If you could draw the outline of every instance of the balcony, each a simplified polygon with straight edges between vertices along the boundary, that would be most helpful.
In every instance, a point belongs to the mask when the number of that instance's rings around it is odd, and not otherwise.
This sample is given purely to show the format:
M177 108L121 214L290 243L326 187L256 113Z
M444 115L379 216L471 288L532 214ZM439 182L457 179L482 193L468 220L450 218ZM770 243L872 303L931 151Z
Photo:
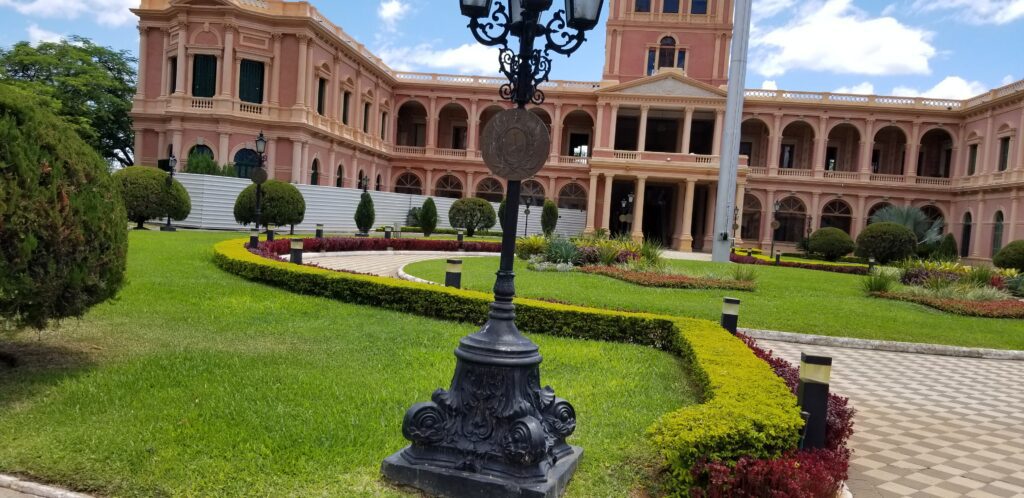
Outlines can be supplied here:
M752 102L774 102L805 103L896 108L960 110L965 107L965 102L957 100L914 97L896 97L871 95L841 94L822 92L808 92L777 90L749 89L745 91L745 100Z
M813 178L815 182L823 180L845 183L861 183L899 185L910 184L929 187L950 187L954 182L951 178L928 177L910 177L901 175L883 174L863 174L857 171L817 171L806 169L778 169L774 170L764 167L751 167L748 174L752 177L776 177L799 178ZM958 185L969 179L962 179L957 181Z
M716 155L687 154L644 151L632 151L599 149L595 151L594 157L616 161L640 162L664 164L673 164L702 167L717 168L720 163L720 157ZM746 156L740 156L740 166L746 166L748 161Z
M421 146L391 145L391 152L397 156L407 158L432 158L448 160L455 159L477 161L482 161L481 151L474 150L423 147ZM591 158L576 156L550 156L547 165L565 168L589 168Z

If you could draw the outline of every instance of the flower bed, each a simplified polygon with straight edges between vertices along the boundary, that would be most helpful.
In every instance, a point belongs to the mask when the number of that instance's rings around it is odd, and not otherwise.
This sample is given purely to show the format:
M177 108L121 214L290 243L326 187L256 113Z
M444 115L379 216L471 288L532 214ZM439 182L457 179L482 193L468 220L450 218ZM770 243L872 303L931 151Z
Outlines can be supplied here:
M786 267L825 271L837 273L859 275L867 275L869 272L868 267L831 264L818 264L781 261L778 265L772 260L767 260L752 256L747 256L734 253L730 255L730 261L734 263L743 264Z
M699 460L713 455L716 461L730 466L743 459L778 461L795 450L803 424L794 396L784 381L741 340L727 333L717 324L710 321L621 312L549 303L530 299L516 299L518 323L523 332L647 345L683 356L692 367L692 376L703 392L702 404L685 407L662 416L649 430L650 440L664 460L669 496L683 496L699 493L702 485L692 473ZM226 271L253 280L298 292L436 318L481 324L487 319L490 294L435 286L379 277L346 274L264 258L245 250L242 240L224 241L215 247L215 263ZM830 470L829 479L843 480L846 467ZM784 462L767 469L787 468ZM773 496L805 496L785 493Z
M751 281L742 281L703 277L695 277L686 275L657 272L635 271L626 268L614 266L605 266L591 265L577 268L579 272L601 275L639 285L650 287L672 288L679 289L720 289L746 291L755 291L755 283Z
M898 292L877 292L870 294L875 297L910 302L927 306L946 312L966 316L992 318L1024 319L1024 301L1013 299L986 301L978 301L951 299L945 299Z
M321 252L383 251L387 249L411 251L424 251L455 252L461 250L469 252L488 252L499 253L501 249L501 244L497 242L461 242L450 240L398 239L366 238L347 238L336 237L323 239L309 238L303 239L303 252ZM264 241L259 244L258 252L262 255L271 257L289 254L291 239L280 239L270 242Z

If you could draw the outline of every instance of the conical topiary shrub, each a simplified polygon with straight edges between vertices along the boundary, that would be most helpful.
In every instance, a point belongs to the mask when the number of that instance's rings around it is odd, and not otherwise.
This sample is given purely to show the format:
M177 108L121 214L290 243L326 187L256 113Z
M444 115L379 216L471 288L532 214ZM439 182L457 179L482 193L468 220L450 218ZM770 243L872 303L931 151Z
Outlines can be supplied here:
M430 237L436 229L438 222L438 215L436 206L434 200L431 198L427 198L424 202L418 217L421 230L422 229L424 237Z
M371 195L367 192L362 192L360 201L355 212L354 220L361 235L367 235L374 225L375 219L375 213L374 204Z

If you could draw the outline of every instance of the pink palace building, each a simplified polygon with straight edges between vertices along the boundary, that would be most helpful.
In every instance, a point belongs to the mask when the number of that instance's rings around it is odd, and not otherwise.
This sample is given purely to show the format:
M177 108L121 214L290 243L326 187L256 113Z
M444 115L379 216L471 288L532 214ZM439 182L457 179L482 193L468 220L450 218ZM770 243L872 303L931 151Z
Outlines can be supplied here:
M277 0L142 0L139 9L140 53L138 87L133 110L137 163L151 164L173 152L182 168L191 154L207 153L220 163L233 163L242 177L258 160L253 141L262 129L268 138L268 167L273 178L298 183L354 188L364 176L376 190L450 197L502 198L505 185L482 164L479 143L482 129L496 112L510 105L497 95L500 78L397 72L306 3ZM964 101L767 90L746 91L740 157L737 245L764 248L772 243L771 214L781 223L773 237L783 247L790 247L811 230L832 225L857 236L874 212L887 205L913 205L945 221L946 230L956 236L962 254L972 260L989 259L999 247L1024 235L1024 80ZM554 199L562 209L586 210L587 228L657 238L682 251L710 250L732 28L732 0L609 0L604 70L601 82L554 81L542 86L548 101L533 110L550 126L553 147L548 165L522 187L524 197Z

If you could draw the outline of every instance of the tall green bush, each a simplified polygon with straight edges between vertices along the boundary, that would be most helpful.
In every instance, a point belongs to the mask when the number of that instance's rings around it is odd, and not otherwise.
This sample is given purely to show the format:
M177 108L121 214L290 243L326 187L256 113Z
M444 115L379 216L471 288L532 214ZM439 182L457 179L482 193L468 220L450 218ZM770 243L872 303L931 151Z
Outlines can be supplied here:
M464 198L456 201L449 210L449 221L452 227L465 229L468 236L472 238L477 230L485 230L494 226L497 220L494 208L488 201L478 198Z
M207 154L199 153L195 153L189 156L185 172L192 174L199 174L217 176L223 176L234 177L235 173L234 168L230 166L220 166L212 157Z
M127 246L127 217L119 190L108 171L108 164L64 121L32 94L0 81L0 330L25 327L44 328L52 320L80 316L90 307L114 296L123 284Z
M1000 250L993 259L993 262L997 267L1007 269L1015 269L1024 273L1024 240L1018 240L1007 245Z
M375 210L373 201L371 195L365 191L361 194L360 201L354 214L354 220L360 233L364 235L369 233L372 228L375 221Z
M861 232L857 239L856 255L865 258L873 257L880 263L884 264L905 259L913 254L918 240L916 235L909 229L902 225L885 222L871 224Z
M419 214L419 225L422 230L425 237L430 237L437 227L438 221L438 215L436 206L434 200L428 197L424 202Z
M551 199L545 199L541 216L541 224L543 233L547 236L551 236L555 231L559 217L559 213L557 205Z
M274 180L269 180L262 185L261 215L260 222L264 227L270 224L284 226L300 224L304 219L306 206L302 193L292 184ZM256 185L249 185L238 195L234 208L234 216L236 221L244 226L255 222L256 192Z
M848 234L840 229L832 227L827 227L814 232L807 241L807 246L810 253L820 256L828 261L835 261L844 256L854 251L856 247L854 242Z
M169 216L174 220L183 220L191 213L191 201L187 191L176 179L168 186L169 173L150 167L133 166L117 171L113 176L117 181L126 209L128 219L137 224L136 229L143 229L145 221Z
M939 244L929 256L930 259L941 261L956 261L959 257L959 251L955 237L951 234L946 234L942 239Z

